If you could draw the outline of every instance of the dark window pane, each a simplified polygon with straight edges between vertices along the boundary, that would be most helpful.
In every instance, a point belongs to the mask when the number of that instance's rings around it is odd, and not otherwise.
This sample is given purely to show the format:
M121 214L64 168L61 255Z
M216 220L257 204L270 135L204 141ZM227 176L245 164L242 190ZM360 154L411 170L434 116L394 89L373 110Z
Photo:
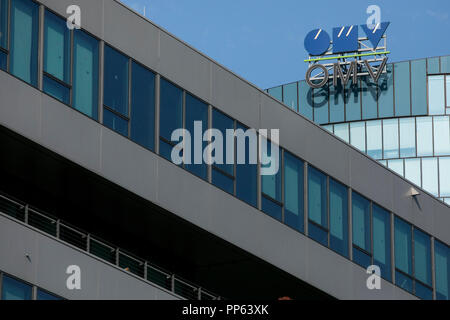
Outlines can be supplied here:
M427 84L426 63L426 59L421 60L411 61L411 87L412 101L411 99L412 107L412 115L427 115Z
M278 158L275 153L272 156L272 146L275 152L277 146L273 145L271 142L264 139L261 144L266 145L265 151L262 147L262 163L269 163L266 165L262 164L261 167L267 169L271 166L273 168L277 167L280 169L274 174L262 175L261 179L262 187L262 193L263 193L278 201L282 202L282 196L281 192L282 186L281 153L281 149L278 149Z
M346 257L348 256L348 191L347 187L332 179L330 179L330 193L329 197L330 205L330 248L335 251Z
M417 229L414 229L414 274L415 278L421 281L421 282L430 286L432 285L431 274L431 241L430 236L424 233Z
M133 63L132 68L131 115L131 139L137 143L151 150L154 150L155 110L155 74L135 63Z
M324 174L312 167L308 167L308 211L309 219L317 224L322 226L328 229L327 208L327 178Z
M7 69L7 54L3 53L5 52L0 51L0 69L6 71Z
M46 10L45 13L44 36L44 71L66 83L70 83L70 48L71 42L70 35L70 31L67 27L65 20Z
M257 206L257 164L250 164L250 152L257 152L257 140L255 140L255 146L253 147L250 146L249 139L245 139L246 142L245 149L246 154L245 159L245 164L240 164L238 160L236 167L236 196L240 199L255 207ZM248 129L238 124L237 129L240 129L244 131ZM238 154L240 149L238 140L237 144L238 150ZM255 154L255 159L257 163L257 154ZM255 131L255 139L258 139ZM237 156L239 157L239 153Z
M314 98L314 122L318 124L324 124L329 123L329 102L328 104L329 97L328 88L328 84L326 84L326 85L319 89L315 89L313 90Z
M393 107L394 102L393 71L393 65L388 63L387 68L387 74L381 75L379 82L380 86L379 87L379 97L378 101L379 111L379 117L392 117L394 114L394 105Z
M362 115L363 119L374 119L378 117L378 110L377 112L378 107L377 103L378 99L378 88L377 84L373 83L373 82L369 76L364 76L361 81L362 99Z
M7 49L7 44L8 24L8 0L0 0L0 47Z
M353 244L357 245L360 248L368 252L371 252L371 234L370 225L371 227L370 218L370 201L365 198L354 192L353 191L352 198L352 208L353 240Z
M52 301L62 300L62 299L58 297L46 292L42 290L38 289L37 292L37 300L41 300Z
M38 85L37 84L38 43L39 17L39 6L34 2L27 0L11 0L11 36L10 50L11 55L10 60L10 72L14 75L34 86Z
M352 82L349 81L346 87L345 93L346 99L346 121L350 121L361 120L361 109L360 92L360 87L358 81L357 84L353 84L353 80Z
M162 140L160 140L160 155L166 159L172 162L172 156L171 158L172 149L173 149L172 145Z
M396 285L405 290L412 293L413 291L413 282L411 278L397 271L395 277L397 278L395 279Z
M98 102L99 62L99 45L97 40L84 32L79 30L74 30L73 77L73 107L83 113L96 120L98 119Z
M415 295L424 300L433 300L433 293L431 289L421 284L416 281L415 284Z
M435 267L436 289L437 299L442 300L449 300L450 298L449 292L450 284L450 248L444 244L436 240L435 241Z
M395 92L395 116L407 116L411 114L410 95L410 67L409 62L403 62L394 64L395 80L395 86L394 84Z
M328 246L328 232L319 227L313 223L309 221L308 232L309 237L325 246Z
M104 104L110 108L123 115L128 116L128 90L129 68L129 58L108 46L105 46L104 79Z
M304 162L287 152L284 153L284 173L285 177L284 179L285 197L284 201L285 205L285 223L295 229L304 232Z
M221 189L231 194L234 194L234 180L221 172L213 168L212 173L212 183Z
M412 246L411 229L411 225L396 217L395 218L395 264L396 268L408 274L412 275Z
M226 164L227 156L226 139L227 135L226 133L227 129L234 129L234 120L215 109L213 109L212 122L212 128L219 130L222 134L223 140L223 159L217 159L215 160L220 161L224 164L214 164L219 168L229 174L234 176L234 164ZM212 156L216 156L214 152Z
M106 109L104 109L103 122L104 125L124 136L128 137L128 121L116 115L110 111Z
M175 86L171 83L166 80L161 78L160 85L160 135L170 142L173 131L177 129L181 129L183 127L182 123L183 115L183 94L182 90Z
M307 118L312 121L313 119L312 95L313 90L312 89L306 82L307 81L300 81L299 84L299 113Z
M353 261L359 265L366 269L372 264L371 260L371 256L364 252L354 247L353 250Z
M334 86L331 80L329 84L330 92L330 100L329 104L330 112L330 122L334 123L335 122L341 122L345 121L345 114L344 95L344 91L341 82L339 81L337 86Z
M31 300L32 296L32 290L31 286L23 282L10 277L4 275L2 281L2 289L1 300Z
M281 206L267 198L263 196L262 199L262 211L274 218L280 221L282 220L282 210Z
M187 164L185 168L199 177L203 179L207 179L207 166L203 160L203 151L207 144L202 138L204 133L208 128L208 106L198 99L186 93L186 129L190 132L191 138L191 158L190 160L191 164ZM195 122L201 122L200 132L196 133L194 127ZM198 153L198 159L194 156Z
M379 266L381 270L382 277L390 281L391 279L391 231L390 216L389 212L374 204L373 207L373 222L372 226L373 230L373 250L374 264Z
M43 91L52 96L66 104L70 104L70 90L69 88L54 80L49 77L45 76L44 75Z

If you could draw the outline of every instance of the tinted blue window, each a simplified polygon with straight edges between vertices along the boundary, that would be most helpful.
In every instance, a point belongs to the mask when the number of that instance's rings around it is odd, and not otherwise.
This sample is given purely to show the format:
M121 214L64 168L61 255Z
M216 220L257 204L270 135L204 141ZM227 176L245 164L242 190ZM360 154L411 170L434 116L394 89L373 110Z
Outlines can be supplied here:
M365 198L354 192L352 194L352 215L353 237L353 244L364 250L369 253L371 253L371 236L370 207L370 201Z
M363 76L361 81L362 99L362 119L374 119L378 117L378 88L377 84L373 83L373 82L369 76Z
M379 97L378 101L379 111L379 117L383 118L384 117L392 117L394 114L394 92L393 81L394 83L393 76L393 65L388 63L387 68L387 73L380 76L379 83Z
M261 202L262 200L262 211L267 214L276 219L280 221L282 220L282 207L278 204L271 200L263 196Z
M7 44L8 24L8 0L0 0L0 47L7 49Z
M272 142L264 140L262 143L267 146L262 151L262 168L268 168L272 166L272 168L278 167L280 169L274 174L262 175L261 178L262 188L262 192L268 196L280 202L282 201L282 196L281 192L282 186L281 154L281 150L279 148L278 157L274 154L272 154ZM274 145L274 151L276 148Z
M2 281L2 285L1 300L31 300L32 296L32 290L31 286L23 282L10 277L4 275Z
M431 273L431 241L430 236L420 231L421 230L414 229L414 270L415 278L425 284L432 286Z
M412 293L413 291L413 279L398 271L396 271L395 278L396 285L403 289Z
M161 77L160 86L160 136L166 140L171 142L171 137L174 130L183 128L183 94L182 90L177 87ZM166 158L171 159L170 154ZM160 150L161 155L163 150Z
M381 274L384 279L391 281L391 231L390 216L389 212L374 204L373 207L373 220L372 224L373 240L373 256L374 264L379 266L381 270Z
M105 46L104 79L104 104L115 111L125 116L128 116L128 90L129 68L129 58L108 46Z
M297 95L298 85L296 81L295 83L289 84L283 86L283 100L284 104L285 104L293 110L297 111L298 109Z
M62 300L62 299L58 297L46 292L42 290L38 289L37 292L37 300L52 301Z
M172 161L171 155L173 146L172 145L172 144L167 143L161 140L160 143L160 149L159 151L161 156L170 161Z
M415 295L424 300L433 300L433 293L431 289L431 288L425 286L417 282L415 282Z
M99 41L80 30L74 30L73 59L73 107L83 113L97 120L98 118L99 64Z
M426 86L427 82L426 65L426 59L411 61L411 90L412 100L411 99L412 106L412 115L423 115L427 114L427 90Z
M0 52L0 69L6 71L7 69L7 54L1 51Z
M67 27L66 20L59 17L49 11L45 11L44 38L44 71L58 79L66 83L70 83L70 61L71 57L70 50L71 40L70 31Z
M154 149L155 112L155 75L151 72L138 64L133 62L132 67L131 115L131 139L137 143L151 150Z
M310 166L308 169L308 212L309 220L327 229L328 229L327 204L327 176L322 173L316 169Z
M345 112L344 91L341 82L339 81L337 86L334 86L331 80L329 84L330 91L329 96L330 94L330 122L334 123L335 122L345 122Z
M282 92L282 86L279 86L274 88L268 89L268 92L271 96L275 98L281 102L283 101Z
M367 154L375 159L382 159L383 154L382 151L382 131L381 120L374 120L372 121L368 121L366 125L367 137Z
M291 227L304 233L304 162L287 152L284 152L284 179L285 197L284 201L285 207L285 223Z
M409 62L403 62L394 64L395 80L395 116L407 116L411 114L411 109L410 98L411 94L410 89L410 67Z
M309 237L320 243L325 246L328 246L328 231L322 228L311 222L310 222L308 226L308 233Z
M66 104L70 104L70 89L67 87L49 77L44 76L43 83L43 91L52 96Z
M429 58L427 59L428 67L428 74L435 74L440 73L439 61L439 57L434 57L436 58Z
M411 240L412 242L411 233L411 225L402 220L395 216L395 264L396 268L407 274L412 275L412 249Z
M109 128L119 133L124 136L128 136L128 121L106 109L104 110L103 119L103 124Z
M346 87L346 121L352 121L361 120L361 109L360 90L360 86L358 81L356 85L349 81Z
M255 140L253 148L250 144L249 139L244 137L245 141L245 164L239 163L239 155L237 153L238 160L236 166L236 196L240 199L255 207L257 206L257 168L258 170L257 161L257 140ZM242 130L245 132L248 128L238 124L236 128ZM252 159L250 152L254 153L255 161L253 165L250 161ZM239 146L239 141L237 141L237 148L239 154L240 147ZM255 139L257 139L256 131L254 131Z
M313 120L313 112L312 93L313 91L306 82L307 81L300 81L298 85L299 85L299 113L307 118L311 120Z
M330 213L330 248L335 251L346 257L348 256L348 191L347 187L330 178L329 186L330 192L329 198L330 204L329 203Z
M214 165L227 173L232 176L234 176L234 164L226 164L227 154L226 145L227 129L234 129L234 120L222 113L215 109L213 109L212 122L212 127L218 130L222 133L223 141L223 159L216 159L224 164L218 163ZM215 153L212 154L215 156Z
M213 184L220 188L221 189L231 194L234 194L234 179L221 172L220 171L213 168L212 173L212 178Z
M10 68L10 72L14 75L34 86L38 85L37 84L38 43L39 17L39 6L34 2L27 0L11 0L11 17Z
M207 166L203 160L203 150L205 149L206 145L202 138L204 133L208 128L208 105L189 94L186 94L186 129L191 133L191 164L186 164L185 168L189 171L202 178L207 179ZM200 132L195 133L194 127L195 122L201 122ZM198 159L194 156L197 152Z
M442 56L444 57L440 57L441 63L441 73L444 73L449 74L450 72L450 56Z
M357 264L366 269L371 265L372 265L371 258L371 256L367 253L355 247L353 247L353 261Z
M449 300L450 298L450 248L444 244L436 240L434 241L435 253L434 252L435 260L435 269L436 291L437 299L442 300Z
M328 89L328 85L325 85L325 86L319 89L315 89L313 90L314 98L314 122L318 123L319 124L324 124L329 122L329 115L328 102L329 98Z

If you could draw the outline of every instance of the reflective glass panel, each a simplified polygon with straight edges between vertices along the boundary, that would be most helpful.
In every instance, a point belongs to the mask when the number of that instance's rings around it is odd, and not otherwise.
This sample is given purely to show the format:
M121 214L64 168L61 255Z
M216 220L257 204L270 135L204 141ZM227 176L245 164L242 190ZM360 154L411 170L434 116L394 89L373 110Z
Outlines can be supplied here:
M163 78L161 78L160 83L160 136L171 142L171 137L174 130L179 129L183 127L182 121L183 117L183 94L182 90Z
M449 300L450 298L449 292L450 286L450 248L444 244L439 241L435 240L434 243L435 250L434 254L435 260L435 267L436 289L437 300Z
M395 216L395 263L396 268L412 276L412 250L411 225L402 220Z
M293 110L296 111L298 107L297 96L298 85L296 81L295 83L289 84L283 86L283 100L284 104L285 104Z
M104 104L110 108L123 115L128 117L128 90L129 68L129 58L108 46L105 46L104 71Z
M394 114L394 90L393 81L394 83L393 76L393 65L388 63L387 68L387 74L381 74L379 81L379 89L380 91L378 103L379 109L379 117L383 118L388 117L392 117Z
M416 118L417 130L417 157L424 156L433 156L433 147L432 124L432 117L420 117Z
M421 282L430 286L432 285L431 274L431 241L430 236L417 229L414 229L414 268L415 278L421 281Z
M387 120L383 120L383 124L384 156L385 159L395 158L399 158L399 138L398 136L399 132L398 123L398 119L391 119Z
M440 180L439 178L440 184L440 196L443 197L450 197L450 157L441 157L443 158L439 158L439 170Z
M271 96L275 98L281 102L283 101L282 96L282 86L277 86L279 87L272 88L268 90L268 92Z
M334 123L337 122L345 122L345 109L344 94L344 90L340 81L339 81L337 86L333 86L332 81L329 82L330 98L329 106L330 110L330 122Z
M433 58L429 58L427 59L428 69L428 74L435 74L440 73L440 69L439 64L440 64L439 59L439 57L435 57Z
M352 215L353 237L353 244L357 245L360 248L368 252L371 252L371 233L370 210L370 201L358 194L354 192L352 194Z
M403 118L399 119L400 123L400 157L416 157L416 135L415 122L415 118Z
M285 205L285 223L289 226L302 232L304 231L304 164L305 163L288 152L284 152L284 174L285 176L284 181L285 197L284 201Z
M314 122L318 124L322 124L329 123L329 102L328 104L329 97L328 88L328 84L327 84L322 87L323 88L313 90L314 98Z
M7 44L8 24L8 0L0 0L0 47L7 49Z
M346 121L352 121L361 120L361 103L360 94L361 96L360 89L360 82L358 81L356 85L349 81L346 87L346 93L345 91L346 97Z
M395 115L398 116L408 116L411 114L410 93L410 66L409 62L403 62L399 63L394 63L395 77Z
M427 191L433 194L433 195L438 196L438 163L437 158L423 158L422 161L422 187Z
M52 96L66 104L70 104L70 89L57 81L49 77L44 76L43 79L43 91Z
M395 172L401 176L404 176L403 159L398 159L394 160L389 160L388 163L388 167Z
M434 152L436 156L446 155L450 155L450 125L448 116L441 116L439 117L433 117L434 124L433 129L434 127Z
M330 178L329 192L330 224L330 248L335 251L346 257L348 256L348 188L340 183Z
M411 91L412 115L423 115L427 114L427 80L426 63L426 59L411 61Z
M421 166L420 159L405 159L405 178L412 182L418 186L421 186Z
M309 219L317 224L326 228L328 228L327 207L327 176L322 173L309 165L308 170L308 197Z
M37 292L37 300L51 301L55 301L62 300L62 299L58 297L40 289L38 289Z
M354 122L350 123L350 143L361 151L365 153L366 151L366 141L365 122Z
M216 155L216 149L213 153L213 156L215 156L217 161L214 165L225 172L234 177L234 164L226 164L227 156L226 140L227 134L227 129L234 129L234 120L222 113L215 109L213 109L212 122L212 128L219 130L221 132L223 139L223 159L220 159L219 155Z
M32 296L32 287L29 285L23 282L7 276L3 274L2 283L2 289L1 296L2 300L31 300Z
M382 135L381 120L376 120L374 121L368 121L366 125L367 135L367 154L375 159L382 159Z
M299 113L307 118L311 120L313 120L312 93L313 91L306 82L307 81L299 81L298 86L299 84Z
M103 124L109 128L117 132L126 137L128 137L128 121L110 111L106 109L104 109L103 120Z
M250 140L251 139L239 136L235 139L237 139L237 147L238 153L241 148L238 139L245 139L245 149L243 150L246 153L245 158L245 164L241 164L239 161L239 154L236 155L238 160L236 166L236 196L240 199L244 201L253 206L257 206L257 171L258 167L253 160L257 160L257 154L256 156L257 148L257 137L256 132L254 132L255 140L252 145ZM247 128L238 123L237 128L247 132ZM254 159L252 159L251 153L255 154L254 155Z
M349 132L349 124L347 123L344 123L340 124L336 124L334 127L334 134L346 142L349 143L350 139Z
M373 250L374 264L379 266L381 270L382 277L390 281L391 279L391 229L390 216L389 212L374 204L373 207L373 222L372 226L373 238Z
M378 88L377 84L373 83L373 82L369 76L364 76L361 81L362 99L362 115L363 119L373 119L378 117Z
M262 163L261 167L266 169L270 172L269 168L278 169L276 172L274 171L267 173L275 173L273 174L267 174L261 176L262 192L268 196L280 202L282 201L281 189L282 185L281 162L281 149L278 149L278 157L276 153L277 146L273 144L265 139L263 139L262 144L263 144L262 155ZM266 145L266 148L263 146ZM274 151L274 154L271 152Z
M280 221L282 220L282 206L277 203L263 196L262 199L262 210L263 212Z
M428 86L429 108L429 115L440 115L445 114L445 106L444 83L444 75L438 75L436 76L428 76Z

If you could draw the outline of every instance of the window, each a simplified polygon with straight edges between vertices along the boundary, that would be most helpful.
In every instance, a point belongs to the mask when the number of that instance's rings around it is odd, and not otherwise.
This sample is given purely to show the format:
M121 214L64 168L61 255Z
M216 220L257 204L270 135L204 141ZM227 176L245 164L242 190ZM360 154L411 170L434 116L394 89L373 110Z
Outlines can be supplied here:
M329 91L330 118L330 122L334 123L337 122L345 122L345 111L344 90L340 80L337 85L338 86L334 86L331 80L328 84L330 93Z
M293 84L288 84L283 86L283 102L290 108L295 111L299 110L298 109L297 96L297 90L298 86L297 83L291 83Z
M440 73L440 66L439 57L434 57L436 58L428 58L427 60L428 74L435 74Z
M340 183L330 178L329 181L329 210L330 232L330 248L335 251L348 258L348 188Z
M285 151L284 156L284 186L285 192L284 196L285 210L284 222L289 226L303 233L304 231L304 162L288 152Z
M361 81L362 101L362 115L363 119L373 119L378 117L378 85L372 82L370 76L364 76Z
M434 131L434 154L437 156L450 155L450 125L448 116L442 116L438 117L433 117L434 127L433 125Z
M2 285L1 300L32 300L32 287L24 282L20 281L8 276L3 275L2 281Z
M405 159L405 178L412 182L418 186L421 186L421 159Z
M449 107L450 107L450 75L447 75L446 78L446 106Z
M237 126L237 134L236 138L237 144L237 150L244 150L246 154L245 157L245 163L241 164L239 161L239 154L236 154L237 159L236 164L236 196L240 199L257 208L257 186L258 178L257 174L258 170L257 159L257 134L255 130L246 131L248 130L248 128L238 123ZM252 143L250 139L239 135L239 129L254 135L254 145L250 144ZM240 146L240 140L245 139L245 148ZM254 165L249 161L254 160ZM253 155L255 159L252 160Z
M370 201L358 194L354 192L352 194L352 209L353 243L353 261L364 268L366 268L371 265L372 256L371 253L371 205Z
M404 158L409 157L416 157L416 141L415 118L403 118L399 119L400 123L400 157Z
M132 140L141 145L151 150L154 150L155 136L154 132L155 122L155 74L133 61L132 66L132 77L131 100L131 129L130 135Z
M383 209L375 204L374 203L372 209L373 221L372 225L373 241L373 264L379 266L381 270L381 276L385 279L389 281L392 279L391 272L391 216L389 212Z
M411 95L412 111L412 115L427 115L427 84L426 59L421 60L411 61Z
M359 81L355 84L349 81L347 84L345 92L346 100L346 121L350 121L361 120L361 113L360 90L360 85Z
M308 170L308 215L309 219L308 232L310 237L323 245L328 246L328 219L327 196L327 176L309 165Z
M395 216L395 256L396 278L396 285L412 293L413 291L413 283L412 276L413 272L412 263L412 226L399 218Z
M417 229L414 229L414 265L415 287L415 294L421 298L427 300L433 300L433 293L431 275L431 241L430 236Z
M394 160L388 160L388 167L395 172L401 176L404 176L404 170L403 159L398 159Z
M374 121L368 121L366 125L367 127L367 154L373 158L379 160L377 159L382 159L382 139L381 120L376 120Z
M378 98L379 116L380 118L393 117L394 115L394 101L393 68L393 64L387 64L387 74L381 74L379 82L379 98Z
M433 146L432 123L432 117L420 117L416 118L417 128L417 157L426 156L433 156Z
M41 289L37 289L37 300L55 301L62 300L62 299Z
M395 74L395 86L394 84L395 92L395 116L408 116L411 114L410 93L410 62L402 62L394 64Z
M310 120L313 120L312 94L313 90L312 89L306 82L307 81L299 81L298 86L299 84L299 113Z
M66 104L70 104L71 74L70 70L71 68L71 33L66 24L66 21L47 10L45 11L44 34L44 66L43 91Z
M282 222L282 185L281 152L278 152L278 156L272 153L279 146L276 146L270 141L263 139L262 144L262 159L261 168L277 167L280 169L275 174L269 175L261 175L262 193L262 211L276 219Z
M442 157L440 158L439 159L439 171L440 179L439 177L440 187L440 196L443 197L450 197L450 158L448 157Z
M436 196L438 196L438 163L437 158L423 158L422 161L422 185L423 189L424 189Z
M183 91L165 79L161 78L160 85L160 155L170 161L171 159L172 148L176 143L171 141L172 132L183 127Z
M344 123L340 124L336 124L334 127L334 134L346 142L349 143L350 139L349 132L349 124L347 123Z
M328 84L327 84L321 88L313 90L314 110L314 122L318 124L324 124L329 122L329 103Z
M350 123L350 143L361 151L365 153L366 151L366 133L365 122L354 122Z
M436 298L439 300L450 300L450 248L444 244L436 240L434 242L435 271L436 291Z
M234 182L235 178L234 169L234 164L226 164L227 156L226 143L225 139L227 135L226 134L226 129L234 129L235 125L234 120L215 109L213 109L212 122L212 128L219 130L221 132L221 136L224 140L222 141L223 145L223 155L221 156L217 153L217 149L214 150L213 155L216 159L216 161L213 165L212 172L212 183L223 190L231 194L234 194ZM219 137L214 137L215 140Z
M190 164L186 164L185 168L197 176L205 180L207 179L208 172L208 168L206 164L203 160L203 150L205 149L206 145L202 138L204 133L208 128L208 105L193 96L189 94L186 94L185 120L186 122L185 127L191 135L191 155ZM196 121L200 128L200 132L195 132L195 125ZM197 134L200 137L196 137ZM201 155L201 158L197 157Z
M11 10L10 59L10 71L13 75L34 86L37 86L38 45L39 17L39 6L35 3L29 0L11 0Z
M383 136L384 154L384 158L386 159L399 158L399 140L398 133L399 135L398 119L391 119L387 120L383 120Z
M429 76L428 81L428 85L429 107L429 115L440 115L445 114L445 112L444 77L442 74L437 76Z
M0 0L0 69L4 70L5 72L7 69L7 65L8 43L8 0Z
M99 41L81 30L75 30L74 33L73 56L73 107L79 111L96 120L98 120L98 109L99 79Z
M283 101L282 88L282 86L277 86L279 87L272 88L268 90L269 95L270 95L281 102Z

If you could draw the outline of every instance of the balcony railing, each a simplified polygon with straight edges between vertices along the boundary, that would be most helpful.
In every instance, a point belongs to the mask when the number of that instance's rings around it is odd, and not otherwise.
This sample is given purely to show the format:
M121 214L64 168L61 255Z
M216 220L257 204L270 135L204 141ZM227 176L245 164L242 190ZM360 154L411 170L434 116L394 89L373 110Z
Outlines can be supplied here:
M174 293L189 300L220 300L221 297L212 293L154 265L147 261L137 257L116 246L110 244L89 233L83 231L63 221L29 206L28 204L22 203L0 194L0 212L9 216L46 233L62 241L80 249L139 277Z

